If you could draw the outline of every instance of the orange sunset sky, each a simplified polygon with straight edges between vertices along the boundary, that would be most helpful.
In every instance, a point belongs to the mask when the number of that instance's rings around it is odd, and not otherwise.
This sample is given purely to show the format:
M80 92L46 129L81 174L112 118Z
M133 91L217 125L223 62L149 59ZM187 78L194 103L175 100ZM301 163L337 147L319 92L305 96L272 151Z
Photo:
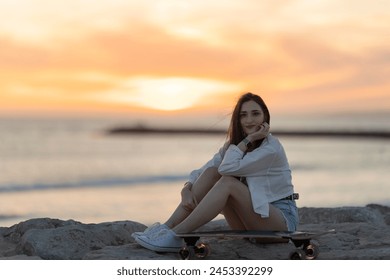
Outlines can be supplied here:
M47 115L100 114L168 114L186 112L201 114L229 112L239 94L249 91L263 95L273 113L285 114L342 113L386 113L390 111L390 6L388 1L354 0L239 0L235 1L171 0L158 1L146 0L109 0L97 1L75 0L6 0L0 2L0 111L2 115L35 114Z

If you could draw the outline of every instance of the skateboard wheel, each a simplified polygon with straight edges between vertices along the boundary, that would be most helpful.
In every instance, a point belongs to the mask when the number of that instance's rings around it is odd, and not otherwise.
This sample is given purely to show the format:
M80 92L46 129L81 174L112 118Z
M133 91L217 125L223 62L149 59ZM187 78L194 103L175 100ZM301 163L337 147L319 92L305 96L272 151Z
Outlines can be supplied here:
M306 255L305 251L301 249L298 249L294 251L290 254L290 260L301 260L306 259Z
M192 248L184 247L181 250L180 248L179 254L182 260L189 260L193 258L194 254L194 250Z
M309 245L307 245L304 249L306 255L306 259L311 260L316 259L318 257L319 253L319 243L315 240L311 240Z
M194 251L195 255L196 258L203 259L207 257L210 253L210 246L208 244L204 243L200 243L200 244L194 247Z

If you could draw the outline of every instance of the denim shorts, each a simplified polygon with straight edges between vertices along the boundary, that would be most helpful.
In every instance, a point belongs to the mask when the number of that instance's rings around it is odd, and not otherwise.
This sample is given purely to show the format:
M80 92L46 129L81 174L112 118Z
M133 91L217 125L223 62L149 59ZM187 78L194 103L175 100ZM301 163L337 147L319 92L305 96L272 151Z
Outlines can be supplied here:
M270 204L281 210L282 213L286 222L287 227L288 231L296 231L299 223L298 209L294 200L280 200L273 202Z

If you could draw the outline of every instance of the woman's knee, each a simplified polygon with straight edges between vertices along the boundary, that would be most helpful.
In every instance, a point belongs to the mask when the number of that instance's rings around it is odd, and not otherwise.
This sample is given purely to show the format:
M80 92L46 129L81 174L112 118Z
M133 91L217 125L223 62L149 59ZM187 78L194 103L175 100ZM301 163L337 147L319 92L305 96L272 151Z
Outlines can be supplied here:
M216 181L221 178L221 176L218 171L218 168L216 167L209 167L205 169L201 175L202 176L206 176L211 179L214 179Z
M201 175L196 181L193 185L192 190L193 194L195 195L198 202L199 203L203 198L212 188L220 178L222 176L218 173L218 169L214 167L209 167L203 171Z
M241 185L242 184L236 177L230 176L222 176L218 181L216 185L217 186L218 186L225 189L229 188L235 188Z

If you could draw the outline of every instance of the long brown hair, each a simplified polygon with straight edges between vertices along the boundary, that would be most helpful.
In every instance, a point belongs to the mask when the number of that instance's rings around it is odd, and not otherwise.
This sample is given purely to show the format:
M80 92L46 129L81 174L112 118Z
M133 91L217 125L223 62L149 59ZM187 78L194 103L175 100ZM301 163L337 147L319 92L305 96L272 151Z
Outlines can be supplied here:
M229 144L238 145L246 136L243 130L240 119L240 114L242 107L243 103L250 101L254 101L260 106L263 111L264 115L264 121L270 124L270 116L268 108L265 103L263 99L259 96L249 92L242 95L239 99L233 111L231 120L227 135L228 140ZM255 148L259 146L263 140L254 142L252 146Z

